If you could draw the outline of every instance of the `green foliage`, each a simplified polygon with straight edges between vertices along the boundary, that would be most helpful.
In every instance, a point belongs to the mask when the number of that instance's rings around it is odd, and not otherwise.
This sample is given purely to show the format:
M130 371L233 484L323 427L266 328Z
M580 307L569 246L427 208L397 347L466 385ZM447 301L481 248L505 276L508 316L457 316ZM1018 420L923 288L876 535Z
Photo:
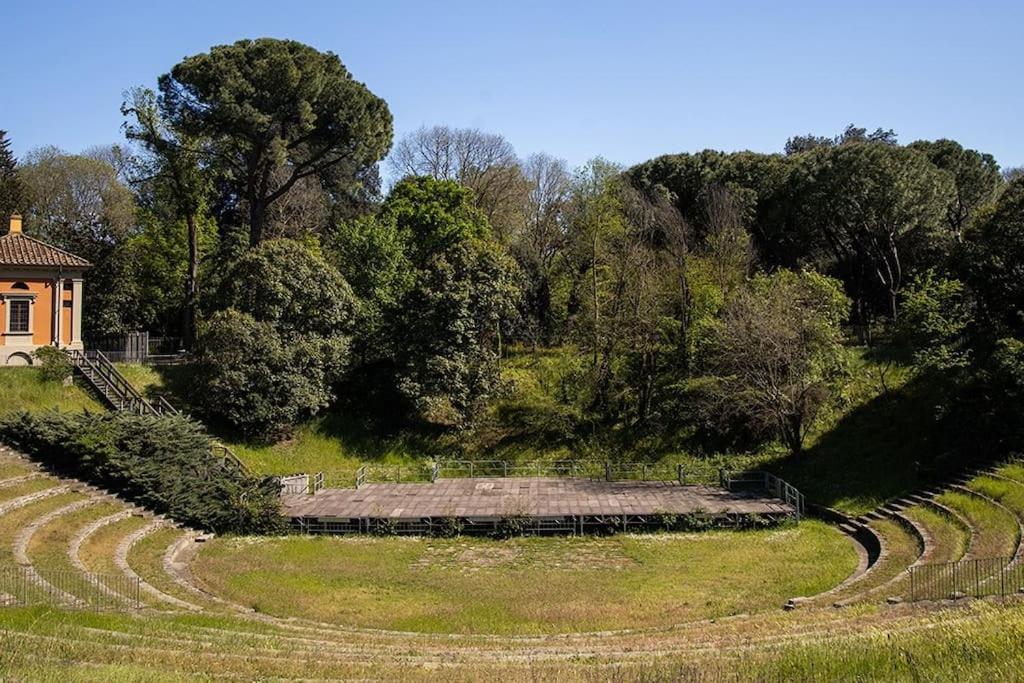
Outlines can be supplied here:
M921 141L910 144L908 148L922 151L934 165L952 175L956 191L949 199L946 211L947 222L951 231L959 240L973 217L984 207L994 201L1003 184L998 165L992 155L984 154L972 149L965 149L954 140L942 139L935 141Z
M463 427L481 409L483 401L496 390L498 381L497 355L501 324L514 313L518 289L515 265L500 246L486 238L490 230L482 213L472 205L472 192L450 181L439 181L429 178L407 178L396 186L382 208L384 219L393 222L402 238L406 258L411 265L409 280L393 278L387 291L403 288L394 305L386 308L384 345L395 368L395 385L420 421L449 427ZM398 255L389 255L386 260L394 262Z
M885 302L882 308L894 321L898 316L898 297L906 273L932 265L945 258L952 240L949 230L942 230L946 209L955 190L951 176L935 167L922 152L892 145L868 143L842 145L815 151L801 156L792 176L790 190L796 198L800 219L813 228L813 238L832 262L826 265L841 277L858 307L859 322L866 324L866 307L873 302Z
M997 380L1006 393L1006 398L1013 400L1024 398L1024 341L1013 338L999 339L992 355L992 363Z
M1009 184L999 199L993 212L981 221L977 228L968 232L966 279L975 291L987 326L992 328L993 336L999 337L1004 330L1016 334L1024 331L1024 176Z
M316 250L294 240L278 239L264 242L241 257L224 277L216 297L217 304L221 307L234 309L252 316L256 321L269 323L283 339L288 340L311 336L324 338L351 333L357 302L348 283Z
M300 420L312 416L328 405L332 397L331 386L339 378L347 360L348 341L343 337L294 336L286 339L279 335L271 323L258 321L248 314L229 309L215 314L201 327L200 350L195 369L197 403L207 415L233 425L245 436L271 439L287 435Z
M200 425L182 416L163 417L141 416L128 413L64 413L53 411L40 414L12 413L0 419L0 437L5 442L52 466L99 485L112 487L125 497L159 513L164 513L185 524L218 532L255 533L279 530L281 524L276 485L273 480L260 481L223 466L211 454L212 442Z
M404 236L411 259L415 265L421 267L435 255L473 239L483 239L489 235L490 229L485 215L474 205L472 190L453 181L443 181L428 177L409 177L396 184L383 205L382 212Z
M111 160L118 156L118 150L99 150L88 155L69 155L52 146L35 150L26 157L18 173L24 192L25 229L28 234L90 261L95 267L89 271L89 293L84 302L83 321L86 334L124 332L132 326L138 301L137 268L130 255L118 247L131 234L135 219L135 203L131 192L121 181Z
M0 130L0 219L5 219L9 216L22 210L23 188L17 173L17 162L10 148L10 142L6 131Z
M110 257L124 262L127 273L120 277L131 284L131 317L121 317L128 328L155 331L179 330L187 298L186 291L188 273L189 235L185 220L169 218L157 210L139 210L138 217L140 232L124 242ZM218 239L216 225L209 216L201 215L196 218L198 258L203 259L215 252Z
M412 286L413 272L406 253L406 238L396 227L393 215L370 214L345 222L329 236L327 243L331 260L351 287L358 298L360 338L368 341L367 354L378 357L384 355L386 341L379 332L386 312L395 308L404 294Z
M513 514L503 516L499 519L492 533L493 537L500 539L508 539L523 535L532 527L533 521L527 515Z
M209 52L186 58L159 79L160 103L163 117L176 128L204 142L203 158L226 180L229 194L247 201L251 245L262 242L268 207L289 192L302 178L314 176L343 195L365 193L367 178L375 174L375 165L391 147L392 119L386 103L353 78L337 56L295 41L265 38L212 47ZM271 185L267 179L283 168L285 172Z
M903 311L898 328L900 339L913 351L915 364L924 369L946 370L967 366L971 356L970 350L964 346L964 336L974 317L973 303L962 282L937 275L932 269L913 280L902 296Z
M441 518L433 528L433 533L436 537L443 538L454 538L461 535L464 526L462 521L458 517L452 516L447 516Z
M54 346L42 346L35 350L33 354L42 364L39 375L46 381L63 383L71 377L74 369L70 357L67 352Z
M498 385L497 346L502 321L513 312L517 292L513 264L497 245L474 240L453 246L431 258L418 272L415 284L403 299L392 333L398 365L398 388L414 407L417 415L428 422L448 426L462 426L481 409L483 400L494 393Z
M839 282L814 272L780 271L772 275L759 275L752 280L749 290L738 295L727 307L716 332L711 363L723 379L713 395L725 413L731 412L747 417L764 428L774 430L794 454L801 451L806 437L823 408L835 400L845 373L845 356L840 327L849 305Z

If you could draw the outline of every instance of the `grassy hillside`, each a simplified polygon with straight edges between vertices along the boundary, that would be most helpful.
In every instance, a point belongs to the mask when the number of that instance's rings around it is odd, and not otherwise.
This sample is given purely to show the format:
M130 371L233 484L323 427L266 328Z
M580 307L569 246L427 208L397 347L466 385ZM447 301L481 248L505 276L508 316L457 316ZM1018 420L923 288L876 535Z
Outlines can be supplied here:
M709 453L694 447L685 435L640 434L622 425L583 425L574 401L572 379L579 370L575 355L567 350L516 351L503 361L504 392L494 400L473 430L456 434L439 434L405 429L385 430L351 408L336 408L299 426L289 440L274 444L246 442L225 431L217 435L235 450L257 474L282 474L324 471L332 485L350 485L360 463L407 466L438 458L501 459L517 462L588 459L672 466L680 462L692 476L712 479L719 466L733 470L771 468L796 484L811 500L857 514L918 487L956 467L957 455L937 451L930 435L935 422L935 399L928 385L914 376L906 365L880 351L851 346L848 382L837 408L822 418L801 457L789 457L778 444L769 443L753 452ZM44 382L34 368L0 370L0 384L11 408L38 410L54 406L69 410L102 408L80 388ZM190 391L187 368L122 365L119 369L146 395L166 394L174 404L187 411Z
M78 410L104 410L103 406L87 392L76 383L65 387L59 383L44 380L38 368L28 367L0 368L0 393L3 397L3 410L25 410L36 411L54 408L71 411Z

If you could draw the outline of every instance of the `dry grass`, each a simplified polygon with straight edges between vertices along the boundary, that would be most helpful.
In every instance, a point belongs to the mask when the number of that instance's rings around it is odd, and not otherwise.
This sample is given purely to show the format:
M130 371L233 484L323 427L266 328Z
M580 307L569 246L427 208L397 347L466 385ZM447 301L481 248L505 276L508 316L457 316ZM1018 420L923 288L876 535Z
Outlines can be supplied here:
M978 532L972 542L971 550L974 556L983 558L992 557L1008 557L1014 554L1018 540L1017 520L1005 510L997 507L986 501L971 495L954 491L947 491L936 498L939 502L961 513Z
M818 593L838 583L856 568L856 556L848 541L834 529L818 522L804 522L798 527L746 532L723 531L684 535L623 535L606 538L525 538L503 541L480 539L364 538L295 537L256 539L216 539L201 551L193 570L215 592L270 615L306 617L341 624L419 632L494 633L544 633L663 626L697 618L718 617L779 607L790 597Z
M965 554L970 542L969 533L947 515L927 507L917 506L906 510L904 514L909 518L921 524L931 533L936 549L929 561L934 562L942 562L958 560Z

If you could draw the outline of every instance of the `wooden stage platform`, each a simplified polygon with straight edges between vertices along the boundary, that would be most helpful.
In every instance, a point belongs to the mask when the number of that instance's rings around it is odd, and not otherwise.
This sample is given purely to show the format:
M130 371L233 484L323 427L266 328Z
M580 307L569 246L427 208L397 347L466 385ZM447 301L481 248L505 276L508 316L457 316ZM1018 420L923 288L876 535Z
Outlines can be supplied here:
M683 516L698 513L719 519L757 515L779 519L795 516L794 506L760 492L732 491L701 485L692 486L662 481L606 481L577 478L510 477L506 478L460 478L440 479L432 483L369 483L357 489L324 489L314 494L289 494L281 496L283 512L298 528L313 532L339 533L372 530L371 525L384 520L393 527L412 533L426 529L439 520L455 518L469 524L485 525L513 517L546 520L551 527L574 529L590 524L619 524L623 527L651 524L667 515Z

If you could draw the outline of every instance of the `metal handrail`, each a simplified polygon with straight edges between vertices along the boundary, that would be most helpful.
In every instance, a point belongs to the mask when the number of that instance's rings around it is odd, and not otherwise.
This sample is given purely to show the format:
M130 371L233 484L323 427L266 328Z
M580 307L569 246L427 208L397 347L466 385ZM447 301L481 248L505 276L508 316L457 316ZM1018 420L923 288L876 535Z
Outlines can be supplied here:
M755 471L745 472L735 475L723 468L720 472L720 487L730 490L736 485L753 485L762 487L766 492L792 506L797 520L801 519L805 512L805 496L795 487L770 472Z
M699 481L679 463L654 465L641 463L618 464L605 461L584 460L538 461L518 463L501 460L437 460L429 463L387 464L365 463L332 475L332 482L335 477L354 479L357 488L371 482L434 482L442 478L461 478L548 477L614 481L628 480L649 481L671 481L683 485Z

